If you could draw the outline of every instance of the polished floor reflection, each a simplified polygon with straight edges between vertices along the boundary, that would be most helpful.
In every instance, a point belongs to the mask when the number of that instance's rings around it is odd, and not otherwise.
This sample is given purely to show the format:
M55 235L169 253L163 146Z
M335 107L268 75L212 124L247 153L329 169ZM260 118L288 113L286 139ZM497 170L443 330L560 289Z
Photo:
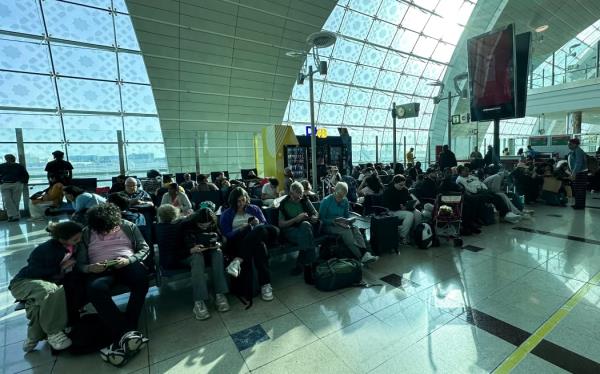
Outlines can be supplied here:
M63 354L53 357L46 344L40 344L35 352L25 355L20 348L25 337L26 321L23 311L14 311L14 301L7 290L8 282L24 263L35 244L46 240L45 223L0 223L0 335L2 372L53 373L129 373L348 373L466 373L493 372L526 339L548 320L584 285L594 282L585 295L556 327L544 335L542 344L524 357L514 371L522 373L600 372L600 284L593 277L600 272L600 232L598 228L600 209L576 210L536 205L534 218L513 225L504 223L486 227L481 235L466 237L464 244L479 248L458 249L443 241L442 247L425 250L402 248L400 255L388 254L364 271L367 282L382 286L346 289L328 294L305 285L301 278L288 275L294 258L273 258L275 300L269 303L256 299L253 307L247 310L232 296L232 310L222 315L211 309L212 318L204 322L193 319L189 279L170 281L161 288L151 288L140 324L151 340L149 346L124 367L117 369L102 362L97 354L78 356ZM600 200L589 199L587 204L600 207Z

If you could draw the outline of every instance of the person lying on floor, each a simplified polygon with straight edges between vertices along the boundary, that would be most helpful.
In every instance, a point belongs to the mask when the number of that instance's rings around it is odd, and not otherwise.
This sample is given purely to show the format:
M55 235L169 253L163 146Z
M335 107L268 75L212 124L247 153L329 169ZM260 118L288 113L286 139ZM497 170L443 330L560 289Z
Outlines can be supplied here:
M102 359L114 365L119 366L127 362L128 358L139 351L149 341L136 329L148 289L148 270L142 262L149 255L149 248L137 226L130 222L122 219L120 208L113 204L107 203L90 208L87 213L88 226L83 230L82 238L77 247L77 265L80 271L88 274L86 286L87 296L105 324L110 327L113 343L100 351ZM129 289L130 295L125 313L121 312L113 300L111 290L118 285L124 285Z
M67 327L69 315L66 290L61 284L67 274L71 273L76 261L72 258L74 247L81 239L82 226L75 222L67 221L56 224L50 224L47 229L51 234L51 239L37 246L29 256L27 265L20 270L11 281L8 288L15 299L25 303L26 316L29 321L26 338L23 344L23 349L26 353L33 351L39 342L46 339L54 350L63 350L71 346L72 342L63 331Z

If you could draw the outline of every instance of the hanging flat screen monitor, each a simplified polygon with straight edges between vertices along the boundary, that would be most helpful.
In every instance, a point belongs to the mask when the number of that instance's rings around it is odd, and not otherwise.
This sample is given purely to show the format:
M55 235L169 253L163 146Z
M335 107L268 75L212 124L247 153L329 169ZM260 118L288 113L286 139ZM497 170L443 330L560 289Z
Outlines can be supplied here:
M515 118L523 118L526 113L527 85L527 81L529 69L529 60L531 45L531 32L525 32L515 36L516 66L516 105L517 103Z
M514 26L511 24L501 29L477 36L468 40L467 45L471 120L475 121L514 118L516 109L516 93L515 82L516 78Z

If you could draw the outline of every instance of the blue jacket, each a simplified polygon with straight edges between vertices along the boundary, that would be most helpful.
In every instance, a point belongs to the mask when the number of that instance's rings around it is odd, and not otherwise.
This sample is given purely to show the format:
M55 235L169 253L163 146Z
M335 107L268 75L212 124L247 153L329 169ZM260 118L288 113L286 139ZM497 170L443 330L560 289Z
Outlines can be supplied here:
M568 161L569 167L572 173L578 173L582 172L587 169L586 155L584 151L579 147L577 147L571 151L568 156Z
M220 225L223 235L225 235L227 239L231 239L244 229L240 229L234 230L232 226L234 218L236 214L237 209L230 207L221 214L220 221ZM257 218L261 222L259 223L265 224L266 220L262 212L258 206L250 204L248 204L245 209L245 212Z
M344 198L339 204L335 199L334 194L331 194L324 198L320 205L319 213L319 217L324 225L332 225L334 220L339 217L347 218L350 216L349 209L349 203L347 198Z

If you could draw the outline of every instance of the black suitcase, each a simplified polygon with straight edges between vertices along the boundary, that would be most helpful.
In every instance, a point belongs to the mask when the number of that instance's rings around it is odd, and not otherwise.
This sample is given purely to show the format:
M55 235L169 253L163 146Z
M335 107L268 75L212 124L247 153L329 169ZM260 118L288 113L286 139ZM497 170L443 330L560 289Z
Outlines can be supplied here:
M400 224L400 219L394 216L381 215L381 216L371 216L370 235L370 242L372 251L377 255L393 250L397 253L399 244L398 227Z

